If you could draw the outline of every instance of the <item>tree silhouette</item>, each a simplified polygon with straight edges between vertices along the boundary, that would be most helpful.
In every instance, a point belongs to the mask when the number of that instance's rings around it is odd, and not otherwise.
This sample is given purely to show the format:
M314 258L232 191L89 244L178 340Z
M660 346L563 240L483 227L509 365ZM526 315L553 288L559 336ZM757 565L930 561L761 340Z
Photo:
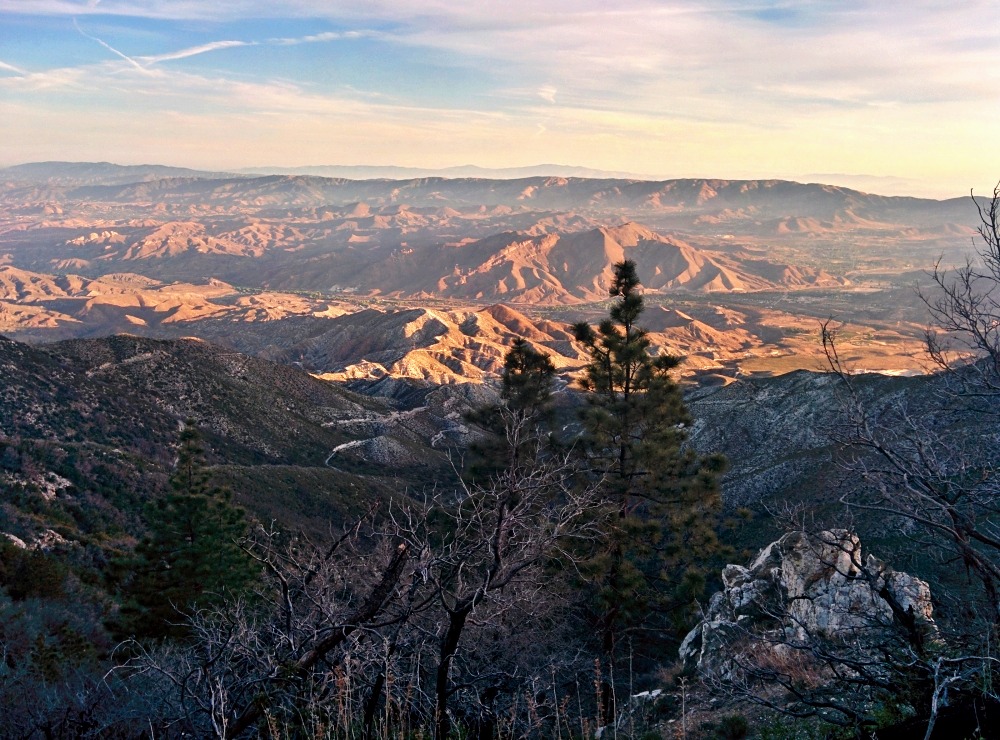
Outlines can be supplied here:
M177 637L185 634L184 619L197 607L205 607L220 602L226 594L243 591L256 575L252 561L238 543L248 528L245 512L233 503L230 492L212 484L205 460L201 437L193 421L188 419L180 435L177 461L170 481L171 492L148 505L146 515L149 531L137 547L132 564L133 575L125 590L125 604L122 611L124 631L139 637Z
M593 592L593 621L606 659L613 663L624 638L639 639L639 634L664 636L672 633L671 621L683 620L704 583L704 563L721 549L714 528L720 498L716 479L726 463L720 456L700 456L684 446L691 420L679 388L669 374L682 360L672 355L653 356L647 332L636 323L644 309L635 262L628 260L616 264L610 296L618 298L596 331L585 322L574 324L571 331L591 356L580 384L587 396L582 444L593 472L605 476L608 502L615 511L601 547L590 559L587 572Z
M534 461L542 446L551 446L552 440L544 431L550 425L552 414L552 393L557 371L548 354L537 350L523 338L517 337L505 356L499 401L476 410L467 415L467 419L483 428L489 437L470 446L470 461L464 476L471 481L484 481L508 469L517 467L523 461Z

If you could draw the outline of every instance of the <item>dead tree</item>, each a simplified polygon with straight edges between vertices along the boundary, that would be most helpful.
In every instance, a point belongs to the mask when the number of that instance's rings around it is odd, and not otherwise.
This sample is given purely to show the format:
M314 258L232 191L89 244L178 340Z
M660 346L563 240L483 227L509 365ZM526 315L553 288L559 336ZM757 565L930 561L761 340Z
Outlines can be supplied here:
M323 549L303 539L285 538L278 531L260 529L246 550L264 566L266 574L255 599L225 602L212 610L198 612L190 619L192 638L183 644L153 649L133 642L124 647L133 654L119 671L126 676L155 676L173 702L163 721L189 727L194 733L234 739L256 728L265 717L299 723L334 691L337 678L351 659L351 649L368 631L390 627L406 617L410 547L403 541L361 539L357 526Z
M441 739L450 733L458 693L465 708L475 709L477 691L522 693L534 674L549 672L548 665L527 663L518 645L545 642L540 633L526 634L532 622L557 609L545 569L580 549L578 540L597 536L599 504L596 486L577 486L572 456L551 454L526 438L539 433L527 416L514 413L507 421L508 442L533 453L521 455L486 484L438 494L422 502L396 500L380 520L370 517L324 547L261 528L246 548L267 574L254 599L224 604L191 617L191 641L155 650L133 643L121 674L138 679L159 680L162 693L170 698L162 722L201 736L238 739L267 726L295 729L362 724L366 737L384 734L394 722L404 732L430 726ZM478 646L463 652L466 637L490 634L499 654L477 658Z
M918 547L942 554L946 561L965 570L976 587L951 595L938 591L936 596L961 603L964 613L943 631L938 651L920 650L910 642L910 656L899 663L921 673L929 694L928 737L947 689L985 694L996 700L986 682L977 687L976 682L992 670L988 639L1000 626L1000 461L995 454L1000 438L994 419L1000 411L1000 184L986 203L974 199L980 223L981 244L964 266L948 271L938 261L931 274L935 289L932 294L921 294L934 324L926 331L926 350L940 372L922 381L924 392L889 400L873 398L864 380L853 375L838 352L835 327L828 321L820 327L828 367L839 379L844 421L835 436L851 454L847 465L860 483L842 496L841 501L853 509L873 513L897 524Z
M423 574L433 584L442 619L434 680L434 737L446 739L451 731L450 701L459 689L472 687L488 678L466 662L460 686L451 679L470 620L484 612L493 620L501 620L500 612L516 609L536 615L550 606L552 595L546 595L546 566L560 559L572 561L580 540L598 537L599 486L593 483L582 487L577 484L577 469L572 454L547 454L530 416L501 405L507 444L523 454L511 456L506 468L494 476L488 485L465 487L457 497L435 496L423 510L412 507L398 511L393 518L394 529L414 552L422 552Z
M823 343L831 369L841 380L843 422L835 436L853 453L848 464L863 484L843 494L842 502L855 509L879 513L905 523L922 546L946 552L946 556L963 566L983 586L992 624L1000 627L1000 470L994 451L1000 439L993 424L982 424L975 414L952 403L950 395L943 395L939 402L896 400L888 404L875 404L839 358L833 328L827 323L822 326ZM950 376L932 380L945 390L955 387ZM958 368L948 372L964 376L960 382L968 383L967 368Z
M984 203L973 197L980 222L978 228L981 244L974 244L974 256L967 259L965 265L952 270L943 269L939 259L931 274L935 287L934 293L920 295L931 314L934 327L926 333L928 353L941 370L952 371L958 362L965 366L966 373L953 375L960 382L960 394L968 401L987 401L1000 392L1000 279L1000 183L994 189L992 197ZM998 413L995 404L978 403L980 409Z

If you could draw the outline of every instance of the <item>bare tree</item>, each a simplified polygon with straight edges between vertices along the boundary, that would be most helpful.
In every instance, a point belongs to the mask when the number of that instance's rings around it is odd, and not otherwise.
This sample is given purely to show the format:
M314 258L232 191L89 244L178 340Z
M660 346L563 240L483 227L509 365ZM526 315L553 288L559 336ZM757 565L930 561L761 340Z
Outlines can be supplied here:
M828 321L820 329L829 368L840 378L845 421L837 437L855 452L851 465L867 484L843 497L845 504L897 518L929 547L946 550L983 584L995 625L1000 622L1000 470L994 451L1000 438L991 420L1000 410L1000 184L986 205L973 198L980 221L981 246L965 266L949 271L936 264L931 275L937 289L934 295L921 295L935 324L926 333L926 351L941 371L926 384L928 393L908 399L902 395L889 402L872 398L839 356L834 325Z
M943 269L939 260L931 274L936 289L934 295L921 295L930 312L936 329L927 332L927 348L932 358L942 370L952 370L957 360L967 365L967 372L958 376L963 382L963 395L969 400L992 396L1000 391L1000 281L1000 183L994 189L992 197L984 203L973 197L980 223L978 229L982 244L974 247L975 257L968 259L965 265L953 270Z
M365 541L356 526L323 549L303 539L285 538L278 531L260 529L245 549L266 568L266 577L255 596L197 612L189 621L192 637L183 644L151 649L133 641L124 647L134 654L122 668L127 675L157 677L173 702L163 718L166 723L190 727L193 732L221 738L236 738L268 718L301 724L318 702L332 694L338 674L353 661L352 650L367 631L396 623L404 618L407 588L403 578L408 573L409 547L404 541Z
M847 369L838 354L834 331L828 322L822 326L822 337L829 364L841 381L844 421L835 436L853 452L848 464L864 485L850 487L840 500L851 507L894 518L920 544L960 564L982 584L992 624L1000 626L1000 480L995 450L999 440L994 424L982 424L983 418L952 400L951 391L956 384L952 375L961 375L959 383L969 383L969 368L958 368L928 383L937 383L939 398L908 399L902 395L887 402L874 398ZM977 367L970 372L979 377L983 368Z
M464 487L457 502L441 496L433 498L425 510L403 509L393 519L394 530L415 550L422 553L424 575L433 585L443 619L434 682L434 722L436 738L448 738L451 728L449 701L459 690L498 679L494 665L484 674L468 662L463 667L460 685L451 680L469 622L479 611L487 611L493 623L503 622L503 611L537 615L551 607L552 595L545 574L545 567L558 560L571 563L582 539L592 540L599 536L600 483L578 486L575 458L570 454L548 454L531 414L504 404L496 410L503 418L507 446L521 454L509 456L509 464L485 487Z
M430 726L437 737L446 738L452 729L452 712L490 714L480 696L507 692L519 697L546 666L544 652L528 647L546 642L531 626L558 608L548 583L547 567L567 561L577 539L597 536L598 488L577 486L571 456L550 454L527 438L539 434L529 416L503 409L509 443L533 454L519 455L487 484L431 496L428 501L396 500L380 520L371 515L324 547L260 528L245 549L262 565L267 577L255 597L194 614L190 642L153 651L134 643L126 647L134 653L121 671L137 679L157 681L170 700L162 724L220 738L239 738L268 725L283 728L341 727L346 737L359 725L365 738L383 734L393 725L405 730Z
M880 397L873 383L852 373L837 351L836 328L831 321L823 324L820 332L829 367L839 378L844 420L835 435L850 455L846 464L859 482L845 492L840 500L854 510L867 512L893 524L921 551L940 554L945 565L958 566L970 577L972 586L961 586L953 593L936 583L935 597L955 606L953 617L932 647L915 643L907 630L906 613L895 614L894 630L882 636L886 646L897 644L905 649L880 657L887 670L904 670L921 682L925 696L929 738L946 692L993 696L987 680L995 661L989 655L989 638L1000 626L1000 461L995 454L1000 438L995 422L1000 400L1000 184L986 203L974 199L980 222L981 245L963 267L947 271L938 262L931 274L936 292L922 296L934 324L926 333L926 348L939 373L919 381L921 392ZM850 675L863 676L865 672L855 664ZM816 642L810 639L803 648L815 652Z

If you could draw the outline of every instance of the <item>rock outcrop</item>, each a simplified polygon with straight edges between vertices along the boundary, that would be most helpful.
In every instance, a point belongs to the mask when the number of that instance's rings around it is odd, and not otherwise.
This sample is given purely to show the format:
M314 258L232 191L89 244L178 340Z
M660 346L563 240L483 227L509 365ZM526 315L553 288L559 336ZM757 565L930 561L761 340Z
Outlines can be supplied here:
M891 631L916 644L935 632L929 586L924 581L894 570L872 555L862 558L860 539L844 529L817 533L791 532L764 548L747 567L728 565L722 573L724 589L713 596L703 620L685 638L679 652L686 669L726 680L749 666L776 666L810 652L814 645L849 646L853 652L882 640Z

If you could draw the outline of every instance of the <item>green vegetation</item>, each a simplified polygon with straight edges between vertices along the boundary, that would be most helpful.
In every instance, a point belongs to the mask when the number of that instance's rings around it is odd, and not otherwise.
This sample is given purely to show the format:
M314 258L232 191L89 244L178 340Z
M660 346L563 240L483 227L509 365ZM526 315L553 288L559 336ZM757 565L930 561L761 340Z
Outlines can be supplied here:
M200 435L192 420L187 420L179 438L177 463L170 481L172 492L151 502L147 509L148 533L136 547L134 558L127 565L131 575L126 582L120 632L140 637L181 637L188 633L185 619L197 608L207 608L239 596L254 581L260 570L240 544L249 532L245 512L231 502L231 493L211 484Z
M680 389L669 374L682 361L678 357L652 354L647 334L637 323L644 308L634 261L617 263L610 294L618 298L596 331L586 322L572 326L576 339L585 345L591 358L581 383L587 401L581 445L593 474L602 477L611 510L610 525L583 567L592 595L592 621L602 653L611 665L624 656L628 645L650 656L672 637L672 629L685 627L696 599L702 593L710 561L721 550L714 526L721 502L717 478L726 465L721 456L700 456L684 444L692 420L684 404Z
M169 732L237 737L263 730L343 737L396 730L437 734L480 732L593 734L631 690L632 679L650 682L657 664L650 654L669 646L704 583L704 553L714 553L717 458L701 458L683 447L691 419L669 374L677 359L653 357L637 319L643 308L633 264L621 264L608 319L585 341L593 351L582 426L555 421L555 366L538 346L517 338L506 355L498 398L467 417L481 430L463 483L408 438L400 438L411 462L395 466L342 454L330 465L330 450L354 439L344 428L382 429L378 412L368 416L358 399L263 362L252 369L201 344L156 342L129 337L65 345L62 357L9 344L30 370L15 392L10 428L33 436L0 439L0 460L8 497L0 513L4 531L31 544L0 543L0 584L13 670L0 677L1 695L19 703L53 681L87 699L53 726L57 735L87 714L104 733ZM648 716L630 715L630 726L643 733L673 714L669 701ZM54 708L9 720L27 733L52 719ZM173 443L177 409L164 410L166 398L195 413ZM531 690L526 677L548 673L546 690ZM116 686L135 700L117 704L105 693ZM628 651L643 656L633 675L624 660ZM30 411L39 397L49 407L43 415ZM39 545L44 531L52 531L53 547ZM601 679L593 692L595 661Z
M555 367L548 355L535 349L523 338L516 338L506 356L501 377L501 388L498 402L473 411L465 417L488 434L487 439L471 444L469 452L470 461L465 476L471 481L488 479L509 468L515 468L525 459L530 459L539 453L538 446L553 443L551 436L532 434L511 438L512 426L550 427L553 419L552 394L556 373Z

